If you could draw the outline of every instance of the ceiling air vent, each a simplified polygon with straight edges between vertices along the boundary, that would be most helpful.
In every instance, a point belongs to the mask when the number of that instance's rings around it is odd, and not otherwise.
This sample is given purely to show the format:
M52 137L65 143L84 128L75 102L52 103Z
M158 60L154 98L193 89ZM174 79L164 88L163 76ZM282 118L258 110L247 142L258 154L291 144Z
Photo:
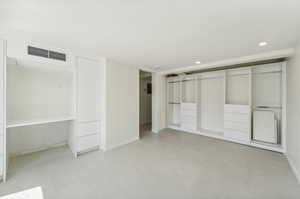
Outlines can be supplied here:
M48 50L34 47L30 46L28 46L28 54L30 55L42 57L52 59L63 61L66 61L66 54L58 52Z
M43 49L34 47L28 46L28 54L31 55L37 56L41 57L48 58L48 50Z
M52 51L49 51L49 58L54 59L61 60L62 61L66 61L66 54L61 53Z

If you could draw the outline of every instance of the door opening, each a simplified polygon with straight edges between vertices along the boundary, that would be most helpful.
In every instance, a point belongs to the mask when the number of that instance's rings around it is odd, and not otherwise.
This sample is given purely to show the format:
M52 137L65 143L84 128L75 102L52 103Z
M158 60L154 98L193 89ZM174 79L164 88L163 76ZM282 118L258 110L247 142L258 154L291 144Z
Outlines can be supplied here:
M140 112L139 116L140 130L140 138L142 138L150 133L151 133L152 125L152 73L144 71L140 71Z

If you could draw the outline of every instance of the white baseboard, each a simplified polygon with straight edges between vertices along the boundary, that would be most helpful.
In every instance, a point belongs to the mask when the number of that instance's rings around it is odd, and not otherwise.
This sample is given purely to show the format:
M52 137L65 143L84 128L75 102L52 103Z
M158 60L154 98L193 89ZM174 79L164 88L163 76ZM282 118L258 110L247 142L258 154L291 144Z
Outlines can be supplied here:
M240 144L254 147L267 150L283 153L283 154L287 151L283 148L281 148L259 144L249 141L248 142L246 141L236 140L231 138L227 138L222 135L212 134L200 131L193 131L185 129L179 128L181 127L174 126L170 126L167 128L179 131L185 133L189 133L193 134L200 135L204 136L218 139L231 142Z
M167 128L157 129L153 129L152 127L151 131L154 133L158 133L157 134L164 130L164 129L168 129Z
M43 151L54 148L56 148L68 145L66 140L65 142L64 140L64 142L57 143L52 145L45 146L38 148L28 150L16 153L13 153L8 156L13 157L14 157L27 154L36 152Z
M288 154L286 154L287 159L291 168L292 168L292 170L295 175L297 179L299 184L300 184L300 171L298 171L296 165L295 167L294 161L290 158Z
M120 143L112 145L113 146L109 146L102 150L107 151L112 150L119 147L123 146L136 141L140 139L139 137L135 137L133 138L132 138Z

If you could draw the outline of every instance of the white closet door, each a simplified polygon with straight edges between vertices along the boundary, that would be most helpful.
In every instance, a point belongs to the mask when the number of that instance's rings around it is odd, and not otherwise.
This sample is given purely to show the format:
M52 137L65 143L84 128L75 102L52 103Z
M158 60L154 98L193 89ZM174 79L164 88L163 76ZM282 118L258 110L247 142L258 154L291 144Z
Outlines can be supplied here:
M227 85L226 92L226 102L227 104L231 104L248 105L249 103L249 75L237 75L233 76L227 76L227 80L226 85Z
M253 104L256 106L267 106L276 107L281 106L281 73L279 72L274 72L272 73L262 73L254 74L253 77Z
M214 132L219 132L223 131L224 111L224 79L219 77L215 78L202 79L200 85L201 98L200 102L201 120L200 128L205 130L216 131Z
M172 102L176 103L180 103L180 83L178 82L174 83L172 83L173 85L172 84L173 88L172 86L173 92L172 90L173 95L172 98Z
M6 174L6 139L6 113L5 115L6 109L6 104L5 100L6 96L5 90L6 72L6 45L5 41L1 40L0 41L0 178L2 178L5 182Z
M193 80L187 80L189 81L184 81L182 82L183 102L188 103L194 103L195 101L195 81Z
M84 58L77 58L77 113L77 117L78 121L91 121L100 120L101 118L101 66L98 61Z

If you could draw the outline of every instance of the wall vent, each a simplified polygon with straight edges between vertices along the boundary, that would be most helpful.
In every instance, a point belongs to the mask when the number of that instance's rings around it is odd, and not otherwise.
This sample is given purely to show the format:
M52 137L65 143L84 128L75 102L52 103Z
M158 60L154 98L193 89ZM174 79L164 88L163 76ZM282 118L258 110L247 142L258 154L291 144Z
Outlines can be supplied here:
M28 55L30 55L42 57L52 59L63 61L66 61L66 54L58 52L48 50L35 47L29 46L28 47Z

